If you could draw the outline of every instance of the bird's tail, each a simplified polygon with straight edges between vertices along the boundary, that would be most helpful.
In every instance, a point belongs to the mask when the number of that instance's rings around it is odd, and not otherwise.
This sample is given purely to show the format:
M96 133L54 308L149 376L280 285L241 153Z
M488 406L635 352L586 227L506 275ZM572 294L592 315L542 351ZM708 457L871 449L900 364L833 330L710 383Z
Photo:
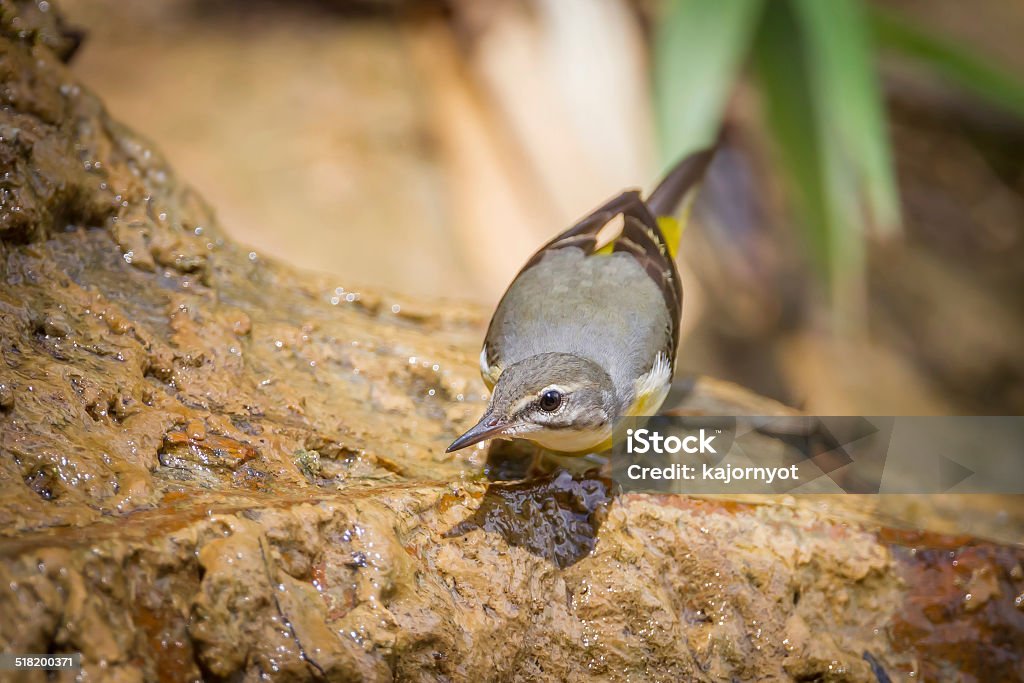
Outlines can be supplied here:
M707 168L715 154L716 148L712 147L685 157L670 170L646 200L647 206L656 218L673 259L678 251L682 233L686 226L694 197Z

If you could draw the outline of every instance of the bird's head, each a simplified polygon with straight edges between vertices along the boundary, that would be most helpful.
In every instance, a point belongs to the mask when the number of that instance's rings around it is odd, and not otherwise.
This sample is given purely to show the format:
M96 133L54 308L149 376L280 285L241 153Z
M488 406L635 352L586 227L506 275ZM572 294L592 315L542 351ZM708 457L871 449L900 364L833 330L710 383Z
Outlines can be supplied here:
M450 445L446 451L452 452L494 437L527 439L551 450L573 452L593 448L610 437L613 421L617 413L617 398L613 383L607 372L595 362L572 354L560 353L542 353L511 365L503 371L494 387L488 408L478 423Z

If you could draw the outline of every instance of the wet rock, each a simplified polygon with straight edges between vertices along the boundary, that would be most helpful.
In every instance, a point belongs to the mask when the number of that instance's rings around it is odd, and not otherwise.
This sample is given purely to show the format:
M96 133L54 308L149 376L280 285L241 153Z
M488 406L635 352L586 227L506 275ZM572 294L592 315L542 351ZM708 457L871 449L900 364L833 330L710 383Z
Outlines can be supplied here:
M222 235L210 210L145 141L115 122L62 65L59 23L40 14L40 4L0 1L0 164L6 173L0 194L0 647L9 652L82 652L86 679L140 680L586 680L881 680L881 676L992 680L1021 677L1019 654L1024 648L1024 550L966 538L908 537L833 515L800 501L743 503L672 496L618 495L597 476L556 473L526 482L486 481L483 451L445 454L444 447L479 415L484 402L475 362L487 312L346 288L243 250ZM786 408L727 385L703 379L680 387L683 413L786 412ZM491 462L492 478L514 470Z
M499 534L510 546L523 547L563 568L587 556L594 549L600 524L613 497L614 484L596 475L573 477L568 471L562 470L548 476L515 483L496 483L489 486L479 506L471 518L457 525L444 535L448 538L457 537L477 529Z
M296 465L310 480L314 480L319 477L322 471L322 466L320 460L320 454L314 450L308 450L302 449L295 454Z
M0 410L7 411L14 407L15 395L13 387L8 382L0 382Z
M207 437L204 432L199 432L196 428L188 431L175 431L167 433L164 438L164 443L159 452L160 464L165 467L196 469L204 471L208 469L217 469L236 470L245 462L257 457L258 451L250 444L225 437L213 435Z

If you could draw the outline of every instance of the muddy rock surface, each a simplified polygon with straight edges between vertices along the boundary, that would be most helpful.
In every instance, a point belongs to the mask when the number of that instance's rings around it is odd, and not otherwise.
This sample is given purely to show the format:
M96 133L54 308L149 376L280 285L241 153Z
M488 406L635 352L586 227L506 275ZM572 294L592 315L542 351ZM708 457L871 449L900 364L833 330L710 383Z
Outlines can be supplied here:
M488 482L485 450L445 455L444 446L479 414L485 401L475 362L487 312L470 307L383 294L301 273L224 239L211 208L169 168L148 141L116 122L62 64L78 44L49 4L0 1L0 643L4 653L82 652L85 680L452 680L884 680L900 678L994 680L1023 676L1019 654L1024 648L1022 549L965 538L891 531L839 518L791 500L744 503L676 496L621 495L598 475L556 473L531 481ZM685 390L680 409L711 413L783 410L736 388L701 379Z

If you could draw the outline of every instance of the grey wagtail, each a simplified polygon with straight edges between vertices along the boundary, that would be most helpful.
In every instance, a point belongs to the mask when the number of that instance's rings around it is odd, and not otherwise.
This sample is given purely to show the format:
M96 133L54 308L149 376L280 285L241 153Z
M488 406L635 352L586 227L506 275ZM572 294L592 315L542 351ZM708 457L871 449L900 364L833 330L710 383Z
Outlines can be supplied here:
M480 357L481 374L492 395L482 419L447 448L448 453L494 437L527 439L551 451L577 455L609 449L615 420L619 417L654 414L665 400L672 380L682 303L682 288L674 258L695 189L715 151L707 150L684 158L668 174L645 201L637 190L623 192L550 241L532 256L507 289L492 317Z

